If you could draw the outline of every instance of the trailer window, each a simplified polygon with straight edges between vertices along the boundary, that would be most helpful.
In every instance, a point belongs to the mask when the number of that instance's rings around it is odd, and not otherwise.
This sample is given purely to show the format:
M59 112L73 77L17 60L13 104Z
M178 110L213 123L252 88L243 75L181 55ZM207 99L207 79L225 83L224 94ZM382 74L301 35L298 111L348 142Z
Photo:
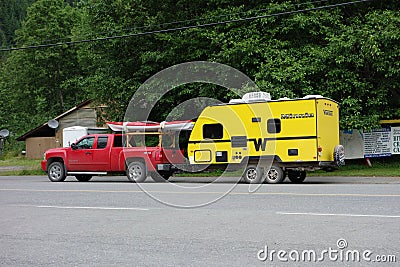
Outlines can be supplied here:
M219 124L204 124L203 127L203 138L206 139L206 138L213 139L222 139L223 137L223 127L222 125L218 123Z
M268 133L280 133L281 131L281 120L279 119L268 119L267 122L267 129Z

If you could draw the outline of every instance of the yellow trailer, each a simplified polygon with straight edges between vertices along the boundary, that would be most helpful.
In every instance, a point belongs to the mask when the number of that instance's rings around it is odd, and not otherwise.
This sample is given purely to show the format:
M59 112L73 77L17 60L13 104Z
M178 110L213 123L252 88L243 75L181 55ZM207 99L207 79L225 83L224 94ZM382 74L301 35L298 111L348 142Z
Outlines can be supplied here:
M260 183L265 181L269 183L281 183L287 175L292 182L303 182L306 176L306 170L325 169L331 169L344 164L344 149L339 143L339 112L338 103L333 100L317 95L308 96L298 99L290 99L270 100L269 95L263 92L254 92L246 95L243 99L231 101L229 104L225 104L206 107L196 121L190 136L188 146L188 155L190 163L194 165L200 165L226 167L230 169L238 169L244 166L243 181L250 183Z

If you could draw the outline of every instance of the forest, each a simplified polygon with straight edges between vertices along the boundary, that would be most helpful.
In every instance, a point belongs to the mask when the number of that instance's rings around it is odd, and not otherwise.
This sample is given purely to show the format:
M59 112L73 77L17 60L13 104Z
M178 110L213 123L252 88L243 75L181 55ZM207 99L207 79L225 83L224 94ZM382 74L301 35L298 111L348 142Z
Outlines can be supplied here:
M400 118L400 13L398 0L367 1L343 0L298 1L188 0L69 0L0 0L0 129L7 128L16 137L60 114L88 98L106 105L105 119L110 120L122 120L127 106L132 96L142 83L161 70L180 63L195 61L210 61L228 65L239 70L251 78L262 91L269 92L274 100L283 97L296 98L311 94L317 94L329 97L340 103L340 128L345 129L370 129L379 126L379 120ZM179 87L158 102L151 120L162 121L172 108L189 99L197 97L211 97L226 102L233 96L224 88L208 84L196 83Z

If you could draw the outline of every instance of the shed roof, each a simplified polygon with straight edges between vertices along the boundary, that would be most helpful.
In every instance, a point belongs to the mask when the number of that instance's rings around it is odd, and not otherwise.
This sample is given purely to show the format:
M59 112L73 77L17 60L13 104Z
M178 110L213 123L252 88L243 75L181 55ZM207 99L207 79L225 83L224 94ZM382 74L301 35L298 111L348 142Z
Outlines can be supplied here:
M24 141L28 138L33 137L51 137L55 136L55 130L51 128L48 126L48 122L45 123L35 128L24 134L16 139L18 141ZM85 106L91 103L93 101L91 100L85 100L62 114L53 119L58 120Z

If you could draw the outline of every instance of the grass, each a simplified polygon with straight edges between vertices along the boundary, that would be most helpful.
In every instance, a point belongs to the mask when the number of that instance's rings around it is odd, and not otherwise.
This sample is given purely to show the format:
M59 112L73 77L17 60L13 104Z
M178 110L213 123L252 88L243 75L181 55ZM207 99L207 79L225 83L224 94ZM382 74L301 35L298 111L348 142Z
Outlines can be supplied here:
M24 157L11 157L13 158L0 159L0 175L3 176L7 176L16 175L14 176L23 175L43 175L44 173L41 169L41 168L40 164L41 160L35 160L27 159Z
M313 176L355 176L384 177L400 177L400 163L394 163L384 164L377 162L379 163L372 163L372 167L370 167L365 164L357 164L351 163L344 166L332 172L327 172L320 170L312 172L308 175Z
M356 160L347 160L346 165L332 172L327 172L320 170L308 173L309 176L367 176L374 177L372 176L380 177L378 176L387 177L400 177L400 157L390 157L392 158L378 159L371 159L372 167L368 167L364 159ZM0 159L0 176L38 175L46 175L41 169L40 164L41 160L31 160L24 157L10 157L12 158ZM220 170L214 170L216 171L193 173L188 173L176 174L176 176L191 176L196 177L219 176L224 172ZM242 174L239 171L233 172L226 174L229 176L239 176Z

